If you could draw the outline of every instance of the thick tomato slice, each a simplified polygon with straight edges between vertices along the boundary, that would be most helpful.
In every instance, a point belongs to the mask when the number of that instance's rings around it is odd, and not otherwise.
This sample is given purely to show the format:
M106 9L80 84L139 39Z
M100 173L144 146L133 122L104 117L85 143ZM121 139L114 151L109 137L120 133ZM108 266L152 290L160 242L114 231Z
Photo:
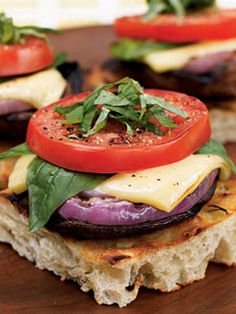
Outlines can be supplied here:
M133 136L127 135L124 128L119 124L114 121L109 124L107 128L94 135L82 140L77 140L68 138L68 134L76 134L76 126L63 126L61 121L64 117L54 111L55 105L66 107L84 99L89 93L84 93L68 97L61 100L56 103L43 108L36 112L32 117L29 123L27 134L27 143L32 151L43 159L61 167L77 171L99 173L116 173L133 171L168 164L182 159L193 153L205 143L210 138L210 128L208 112L204 104L195 98L182 94L173 92L156 90L147 90L146 92L156 96L161 97L187 112L190 118L186 119L176 117L177 128L166 130L165 136L158 136L149 131L145 131L137 130Z
M139 39L151 39L168 42L192 42L206 40L214 40L227 39L236 37L236 9L230 9L228 10L206 11L185 16L181 19L174 15L168 14L164 14L156 17L150 21L146 22L140 16L118 18L115 23L115 29L119 37L127 37Z
M34 72L40 70L49 66L54 62L54 55L51 47L45 40L27 35L25 43L13 44L0 44L0 76L8 76L24 74Z

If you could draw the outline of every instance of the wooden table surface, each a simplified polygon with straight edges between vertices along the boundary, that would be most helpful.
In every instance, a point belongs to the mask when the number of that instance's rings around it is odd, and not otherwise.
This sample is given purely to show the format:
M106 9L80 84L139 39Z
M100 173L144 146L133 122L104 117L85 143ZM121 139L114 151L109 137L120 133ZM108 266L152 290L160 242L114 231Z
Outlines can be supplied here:
M177 292L169 294L163 294L153 290L141 289L137 299L127 307L123 309L113 306L100 306L96 304L91 293L86 294L80 291L76 283L70 282L62 282L54 275L46 271L42 271L35 268L33 264L18 256L8 245L0 244L0 314L33 314L35 313L52 314L56 313L61 314L65 313L70 314L76 313L91 314L114 314L118 313L131 314L147 314L151 313L170 314L236 314L236 271L233 267L229 268L221 265L212 265L208 268L206 278L189 286L184 288ZM88 68L96 64L105 60L109 55L107 48L108 44L115 38L110 27L97 27L95 28L87 28L67 31L62 35L58 37L52 36L53 43L56 50L61 51L68 51L68 58L72 60L79 60L83 68ZM236 162L236 144L231 144L226 147L233 158ZM6 146L10 143L1 143L0 146Z

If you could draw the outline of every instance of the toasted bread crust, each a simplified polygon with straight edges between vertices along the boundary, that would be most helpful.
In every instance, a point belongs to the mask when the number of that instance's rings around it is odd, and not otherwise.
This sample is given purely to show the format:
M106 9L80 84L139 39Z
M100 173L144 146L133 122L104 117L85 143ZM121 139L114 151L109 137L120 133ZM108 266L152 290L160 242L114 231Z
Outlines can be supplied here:
M222 143L232 142L236 142L236 122L235 124L236 118L236 99L232 99L234 100L218 100L214 102L208 102L207 105L209 109L210 118L211 122L212 133L212 137Z
M212 200L194 217L167 229L142 236L112 240L82 240L62 237L58 234L51 232L44 228L36 233L28 233L28 221L27 217L19 213L18 209L8 200L4 196L4 192L0 197L0 241L10 243L19 254L36 263L37 268L51 270L63 279L71 279L79 283L83 291L93 290L96 301L100 304L117 304L121 307L125 306L136 298L140 286L168 292L176 290L196 280L204 278L207 266L210 261L232 265L236 263L236 245L235 241L236 221L236 180L230 180L226 182L220 182Z

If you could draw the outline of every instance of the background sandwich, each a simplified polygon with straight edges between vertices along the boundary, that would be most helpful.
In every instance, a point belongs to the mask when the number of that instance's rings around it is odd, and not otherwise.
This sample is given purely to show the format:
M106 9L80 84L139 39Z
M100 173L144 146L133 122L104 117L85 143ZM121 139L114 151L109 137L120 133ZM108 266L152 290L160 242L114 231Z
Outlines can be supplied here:
M146 88L158 88L174 90L187 93L200 98L206 103L210 111L213 132L211 136L222 142L235 141L236 131L235 127L236 111L235 101L236 93L234 88L236 80L235 52L236 44L236 10L232 9L227 10L218 8L214 0L208 1L164 1L155 0L147 1L149 8L147 13L143 16L122 17L117 19L114 25L119 40L111 46L111 52L117 59L109 60L96 72L98 79L109 82L127 75L139 80Z
M29 26L21 27L14 25L12 19L8 17L3 13L0 13L0 138L5 139L12 137L24 139L29 118L34 110L58 100L64 93L79 92L81 88L81 72L77 63L65 63L65 53L58 54L55 58L53 51L46 33L59 33L51 29Z

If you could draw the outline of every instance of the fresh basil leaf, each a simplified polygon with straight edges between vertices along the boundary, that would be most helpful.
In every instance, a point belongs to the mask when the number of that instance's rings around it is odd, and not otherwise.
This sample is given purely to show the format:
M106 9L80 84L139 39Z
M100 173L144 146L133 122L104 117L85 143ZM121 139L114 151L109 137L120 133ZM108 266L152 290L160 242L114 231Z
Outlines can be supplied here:
M126 61L137 61L141 60L144 56L152 52L159 51L168 50L172 48L175 48L180 46L180 44L167 43L163 42L159 42L151 40L138 40L126 38L124 38L112 44L110 48L113 55L114 56L119 59Z
M107 84L103 85L99 87L91 94L85 99L84 104L85 111L88 111L92 109L93 107L95 110L96 106L94 103L97 98L102 90L106 90L105 89L110 87L111 86L113 85L111 84Z
M138 121L138 113L137 111L129 110L128 108L118 107L106 105L105 108L107 108L111 113L112 111L114 115L114 111L115 112L120 114L124 116L122 117L130 118L131 120Z
M28 147L26 143L23 143L8 150L4 152L0 153L0 160L2 159L6 159L14 157L17 157L28 154L32 154L32 152Z
M70 171L51 164L39 158L35 158L31 163L28 169L27 178L27 183L29 195L29 228L31 232L36 232L47 223L54 212L67 200L82 191L93 189L109 176L103 175L82 173Z
M57 67L63 64L67 58L67 53L63 51L59 52L58 52L55 57L54 65L52 66Z
M35 33L42 34L49 33L56 34L60 34L63 32L57 29L48 28L44 27L35 26L31 25L27 25L29 26L17 26L17 29L22 32L23 35L24 30L27 34L27 31L34 31Z
M85 113L87 114L84 114L84 118L81 124L81 129L82 131L87 133L90 129L94 119L97 113L97 110L91 110Z
M54 111L60 114L63 114L64 115L69 113L73 111L77 108L77 107L82 106L80 105L84 103L77 103L73 105L68 107L55 106L54 109Z
M68 137L69 139L80 140L81 140L81 137L80 137L75 134L69 134Z
M157 115L159 116L155 116L155 117L159 122L161 125L167 127L172 128L176 128L177 126L177 124L171 119L167 116L165 115Z
M157 105L162 108L177 115L186 119L188 117L187 113L180 109L170 103L166 101L162 98L153 96L148 94L145 94L140 97L143 97L145 102L150 105Z
M110 110L106 109L107 108L102 108L102 109L98 118L93 128L89 130L86 134L83 134L84 138L85 137L92 135L96 133L105 127L107 123L108 113L109 115Z
M77 106L77 108L70 112L66 114L66 120L63 121L63 124L74 124L81 123L83 120L84 112L84 108L82 104L79 106Z
M14 28L13 23L11 18L5 18L4 22L2 26L2 32L1 41L2 43L6 43L9 42L14 35Z
M197 0L199 1L193 0L147 0L148 7L148 11L145 13L143 17L144 21L148 21L152 19L156 16L163 13L172 13L177 15L178 16L182 16L192 12L193 11L202 10L209 7L213 7L216 6L216 0Z
M49 28L45 28L34 26L24 26L22 27L14 25L12 18L7 17L4 13L0 13L0 42L4 44L6 44L21 43L25 41L25 35L30 35L41 38L47 39L47 38L45 34L48 33L52 33L56 34L61 33L57 30L54 30Z
M154 107L150 108L150 113L151 111L154 117L161 125L166 127L173 128L177 127L177 125L172 119L167 116L162 108L159 108Z
M172 6L174 11L177 16L182 16L186 15L186 11L184 6L183 1L177 0L169 0L170 5Z
M210 139L207 143L202 146L196 153L197 154L214 154L219 156L223 158L228 164L231 170L235 175L236 173L236 167L234 163L229 157L227 152L223 145L219 143L212 139Z
M166 11L167 7L167 5L166 4L161 2L160 0L159 2L156 0L149 0L147 1L148 5L148 11L144 14L143 18L145 22L146 21L150 20L161 13Z
M157 126L151 122L147 120L146 121L142 121L141 126L142 124L142 127L148 130L157 135L161 135L159 136L163 135L163 132L157 128Z
M97 98L95 99L94 104L99 105L103 105L120 106L125 106L129 104L131 102L124 97L118 96L113 93L112 93L108 91L102 90Z
M118 94L120 94L134 104L136 104L140 101L139 100L140 95L142 95L144 91L140 84L136 81L128 77L125 77L125 78L115 83L118 87Z
M34 26L28 26L18 27L14 26L15 30L14 38L13 41L14 43L19 42L24 42L25 40L24 36L27 35L28 35L48 40L46 33L60 34L61 32L61 31L53 29L47 28L38 27Z
M133 130L129 123L128 123L125 121L122 122L126 125L126 133L131 136L133 136Z

